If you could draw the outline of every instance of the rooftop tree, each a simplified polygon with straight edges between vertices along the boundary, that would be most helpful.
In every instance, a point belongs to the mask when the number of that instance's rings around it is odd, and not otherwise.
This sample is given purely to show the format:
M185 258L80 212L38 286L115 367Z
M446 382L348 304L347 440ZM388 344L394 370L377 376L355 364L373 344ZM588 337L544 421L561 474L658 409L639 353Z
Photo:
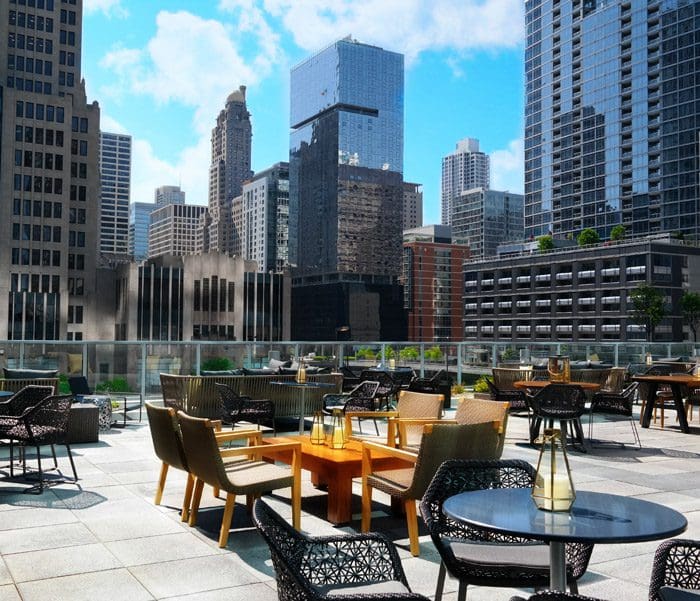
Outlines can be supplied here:
M695 292L685 291L680 300L680 306L682 315L684 320L689 326L693 334L693 338L694 342L697 342L697 330L700 325L700 294Z
M652 342L654 330L661 322L667 314L667 309L664 303L664 296L659 290L645 283L641 283L631 294L632 306L631 317L634 322L645 327L647 337L647 341Z

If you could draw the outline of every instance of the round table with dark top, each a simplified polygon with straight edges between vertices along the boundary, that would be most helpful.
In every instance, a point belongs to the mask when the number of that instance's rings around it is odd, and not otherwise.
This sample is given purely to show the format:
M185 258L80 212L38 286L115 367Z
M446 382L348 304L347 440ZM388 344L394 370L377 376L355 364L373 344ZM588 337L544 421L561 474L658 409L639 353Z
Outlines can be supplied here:
M675 510L656 503L619 495L582 491L578 491L570 512L552 512L538 509L532 499L530 488L505 488L464 492L449 498L443 505L444 514L457 521L503 534L528 537L549 543L550 565L550 589L566 591L565 542L576 542L600 544L640 542L669 538L683 532L687 527L687 520L682 514Z

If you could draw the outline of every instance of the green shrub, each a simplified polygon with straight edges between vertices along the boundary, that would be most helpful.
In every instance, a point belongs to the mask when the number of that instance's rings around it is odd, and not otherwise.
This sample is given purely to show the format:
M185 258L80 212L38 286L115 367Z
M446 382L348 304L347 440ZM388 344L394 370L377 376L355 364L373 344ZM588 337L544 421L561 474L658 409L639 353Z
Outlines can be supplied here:
M201 362L200 370L209 371L220 371L229 370L233 369L235 365L233 361L227 357L212 357Z
M356 358L359 359L372 360L376 359L376 353L371 349L366 347L362 347L356 351Z
M459 384L453 384L451 388L451 393L455 395L459 394L463 394L465 392L465 388L463 385Z
M401 349L399 353L399 357L404 361L417 360L419 357L419 351L417 347L410 346L412 347L406 347Z
M68 376L65 374L59 374L59 378L58 393L61 394L70 394L71 392L70 387L68 381Z
M437 362L442 360L443 354L439 346L434 346L425 350L425 359L428 361L432 361Z
M101 393L110 392L131 392L131 389L126 379L124 378L113 378L115 379L105 381L95 386L95 392Z
M474 392L482 393L489 392L489 388L487 382L487 376L480 376L474 385Z

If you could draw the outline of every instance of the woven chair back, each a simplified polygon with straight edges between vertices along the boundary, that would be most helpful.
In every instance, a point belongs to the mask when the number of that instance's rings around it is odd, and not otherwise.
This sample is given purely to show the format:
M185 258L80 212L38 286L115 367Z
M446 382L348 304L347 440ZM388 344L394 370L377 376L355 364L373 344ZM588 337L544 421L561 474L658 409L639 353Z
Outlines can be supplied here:
M181 437L180 428L176 412L172 407L159 407L147 402L146 407L153 446L157 457L162 461L175 468L188 471L186 459Z

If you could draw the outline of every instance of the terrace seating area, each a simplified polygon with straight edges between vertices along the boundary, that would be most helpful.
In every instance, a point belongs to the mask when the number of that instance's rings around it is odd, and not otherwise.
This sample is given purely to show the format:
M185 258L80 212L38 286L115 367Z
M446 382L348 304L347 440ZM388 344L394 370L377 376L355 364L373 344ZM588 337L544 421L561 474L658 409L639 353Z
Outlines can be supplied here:
M245 497L237 498L226 548L220 549L222 519L227 513L226 494L215 497L210 486L204 486L194 527L180 520L188 481L187 471L171 470L165 488L158 485L163 460L154 451L147 420L126 428L101 432L99 442L70 445L79 481L57 483L61 475L46 471L47 485L41 495L25 494L27 484L20 477L0 479L0 600L90 600L108 595L114 598L207 601L246 598L254 594L258 601L277 600L277 586L269 545L258 530L252 513L246 511ZM609 492L653 501L681 511L690 523L682 538L700 540L700 445L699 428L691 426L691 435L683 434L670 418L663 429L657 424L639 431L643 448L592 447L586 454L570 449L569 458L577 491ZM579 595L601 599L647 600L658 541L641 543L596 545L583 575L577 579ZM380 532L397 554L403 570L393 572L410 592L405 598L436 598L436 585L440 577L441 556L420 516L418 520L419 556L411 553L405 515L394 515L390 495L376 488L371 500L371 530ZM327 491L301 466L301 529L312 546L325 536L344 539L335 544L361 548L362 480L358 477L352 481L351 521L336 526L326 521ZM505 425L502 459L525 461L535 467L539 450L529 444L528 419L511 414ZM532 589L469 584L468 600L530 598ZM289 525L293 519L292 489L283 487L263 495L264 502ZM596 422L596 434L607 440L630 439L629 424L624 421ZM448 576L444 582L442 600L457 600L459 581ZM72 477L69 460L62 448L57 448L60 471ZM10 475L6 465L10 449L0 447L0 476ZM448 422L458 416L456 401L443 415ZM382 437L386 435L387 421L378 420ZM359 537L355 544L345 541L346 535ZM263 441L273 433L256 431ZM360 434L355 419L354 434ZM153 502L157 490L159 505Z

